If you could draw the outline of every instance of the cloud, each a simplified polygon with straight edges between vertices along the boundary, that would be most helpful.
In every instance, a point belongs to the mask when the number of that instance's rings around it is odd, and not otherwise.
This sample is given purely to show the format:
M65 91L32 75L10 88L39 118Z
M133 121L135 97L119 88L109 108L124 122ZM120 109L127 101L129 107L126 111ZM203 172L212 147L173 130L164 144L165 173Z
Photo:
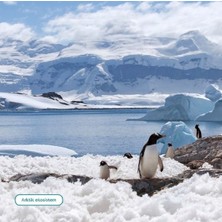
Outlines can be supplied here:
M4 4L9 5L16 5L18 3L15 1L3 1Z
M222 9L222 2L188 2L160 2L124 3L114 6L104 6L96 9L96 2L92 4L81 4L75 12L68 13L50 20L44 28L46 38L50 38L56 41L88 42L93 41L109 40L118 41L119 39L140 38L144 38L150 36L164 36L175 37L188 31L193 30L198 30L214 41L222 43L222 23L221 19Z
M89 12L93 10L94 8L93 4L91 3L87 3L89 4L82 4L78 5L77 10L78 11L82 11Z
M3 22L1 23L0 24L0 39L5 39L9 38L19 40L25 41L29 40L35 36L35 34L32 30L32 29L28 27L21 23L13 24L11 24Z

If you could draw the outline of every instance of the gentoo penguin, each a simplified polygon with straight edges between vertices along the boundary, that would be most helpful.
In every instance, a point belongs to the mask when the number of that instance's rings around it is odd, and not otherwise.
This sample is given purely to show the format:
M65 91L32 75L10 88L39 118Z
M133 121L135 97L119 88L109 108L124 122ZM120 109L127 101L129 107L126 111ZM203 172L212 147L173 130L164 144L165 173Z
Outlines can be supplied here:
M113 166L109 166L105 161L101 161L100 164L100 177L101 179L105 179L105 180L109 178L110 176L110 169L114 169L117 170L117 167Z
M134 157L130 154L132 153L125 153L123 157L128 157L126 158L130 159Z
M168 158L174 158L175 153L174 155L174 149L171 143L168 143L168 147L165 157Z
M199 124L196 124L195 126L196 132L196 136L198 139L202 138L202 134L200 128L199 129Z
M163 164L161 159L159 156L158 151L156 146L157 140L165 136L158 133L157 133L150 135L149 139L143 147L140 153L138 167L138 171L141 179L143 177L147 178L151 178L155 175L157 168L158 164L159 164L160 168L160 171L163 171Z

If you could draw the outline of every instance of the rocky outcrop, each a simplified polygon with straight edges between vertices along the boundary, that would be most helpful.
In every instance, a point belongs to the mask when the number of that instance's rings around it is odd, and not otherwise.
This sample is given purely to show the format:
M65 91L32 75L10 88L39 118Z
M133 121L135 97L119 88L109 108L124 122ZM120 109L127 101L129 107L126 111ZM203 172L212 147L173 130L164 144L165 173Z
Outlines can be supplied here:
M55 100L53 99L59 99L63 100L62 96L54 92L46 92L48 93L44 93L40 96L48 98Z
M126 179L108 180L110 183L125 182L129 183L132 187L133 190L140 196L147 194L151 196L161 190L175 186L187 179L193 176L195 173L201 175L208 173L209 173L210 176L214 177L218 177L222 175L222 170L220 169L200 169L198 170L188 170L183 172L183 173L171 178L164 178L142 179ZM16 182L23 181L31 181L31 182L39 184L43 182L46 178L51 177L65 179L69 182L73 183L77 182L77 181L82 183L80 184L84 184L88 182L93 178L85 176L73 175L60 175L52 173L41 173L37 174L32 174L24 175L18 174L12 177L7 181L1 181L3 182L18 181Z
M222 135L217 135L219 136L204 137L206 138L199 139L193 143L188 145L184 146L181 148L175 150L175 160L192 167L190 168L195 168L195 164L197 168L197 165L201 166L201 163L207 162L213 166L215 168L222 169Z

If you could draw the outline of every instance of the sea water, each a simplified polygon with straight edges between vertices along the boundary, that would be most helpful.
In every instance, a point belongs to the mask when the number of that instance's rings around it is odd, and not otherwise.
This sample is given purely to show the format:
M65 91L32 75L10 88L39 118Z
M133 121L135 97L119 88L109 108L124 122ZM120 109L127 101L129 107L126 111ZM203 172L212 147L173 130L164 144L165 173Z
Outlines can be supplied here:
M127 121L127 119L137 119L144 116L148 110L145 109L112 109L108 110L75 110L63 111L59 110L28 112L0 112L0 144L43 144L61 146L75 150L78 153L79 157L88 153L96 155L96 154L107 155L121 155L126 152L130 152L133 154L139 154L142 147L152 133L159 132L161 128L166 122L158 121L154 122L138 121ZM222 123L213 123L207 122L205 123L199 123L202 130L203 136L222 134ZM195 122L187 122L186 124L194 131Z

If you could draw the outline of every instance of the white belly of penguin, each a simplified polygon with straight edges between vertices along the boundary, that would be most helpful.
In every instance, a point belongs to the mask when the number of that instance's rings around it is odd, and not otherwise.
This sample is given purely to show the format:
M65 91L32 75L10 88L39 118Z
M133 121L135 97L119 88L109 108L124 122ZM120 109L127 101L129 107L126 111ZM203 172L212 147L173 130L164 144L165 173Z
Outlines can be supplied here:
M158 165L158 152L156 146L157 145L150 145L152 146L147 146L145 150L144 155L142 158L140 166L141 173L143 177L147 178L151 178L155 175Z
M104 166L100 166L100 178L103 179L108 179L110 176L110 171L108 166L106 165Z
M166 156L168 158L173 158L174 156L174 151L172 147L169 147L167 151Z

